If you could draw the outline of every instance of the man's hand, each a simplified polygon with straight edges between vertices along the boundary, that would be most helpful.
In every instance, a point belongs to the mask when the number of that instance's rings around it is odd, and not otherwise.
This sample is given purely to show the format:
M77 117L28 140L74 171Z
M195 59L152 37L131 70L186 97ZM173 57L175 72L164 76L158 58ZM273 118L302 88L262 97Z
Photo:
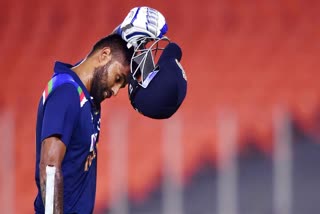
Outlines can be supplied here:
M166 33L168 29L165 18L160 12L156 10L149 7L136 7L131 10L128 14L124 20L114 31L116 33L122 36L123 39L128 42L128 47L132 46L137 47L137 40L144 37L160 38Z

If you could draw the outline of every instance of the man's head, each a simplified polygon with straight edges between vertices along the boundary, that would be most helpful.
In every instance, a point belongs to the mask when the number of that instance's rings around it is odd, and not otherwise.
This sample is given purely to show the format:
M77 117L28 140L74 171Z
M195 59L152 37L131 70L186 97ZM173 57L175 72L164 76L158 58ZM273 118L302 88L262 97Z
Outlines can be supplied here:
M94 69L91 82L90 93L94 100L96 104L100 104L104 99L109 98L113 95L115 96L121 88L125 87L127 83L127 77L130 72L130 61L133 53L133 49L128 49L127 44L119 35L113 34L98 41L93 47L87 58L92 60L94 63Z

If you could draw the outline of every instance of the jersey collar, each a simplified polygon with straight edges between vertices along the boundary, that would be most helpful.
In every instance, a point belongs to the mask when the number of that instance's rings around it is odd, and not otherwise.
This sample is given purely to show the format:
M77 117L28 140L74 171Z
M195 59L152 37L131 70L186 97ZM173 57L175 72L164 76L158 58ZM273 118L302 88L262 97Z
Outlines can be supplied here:
M74 65L69 64L57 61L56 60L54 67L54 73L58 74L61 73L66 73L70 75L79 85L82 89L85 95L85 96L92 106L95 107L95 105L93 101L93 98L91 97L89 92L83 83L80 79L78 75L73 71L71 69ZM100 110L100 106L99 106L95 108L97 108L97 110Z

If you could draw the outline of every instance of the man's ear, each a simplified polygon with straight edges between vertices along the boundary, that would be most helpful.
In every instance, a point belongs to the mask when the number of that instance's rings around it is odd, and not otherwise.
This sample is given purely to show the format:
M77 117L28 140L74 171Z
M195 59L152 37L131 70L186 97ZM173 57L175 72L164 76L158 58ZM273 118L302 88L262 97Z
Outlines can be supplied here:
M108 63L110 61L111 61L112 54L111 53L111 49L109 47L105 47L100 50L99 59L99 63L100 65L104 65Z

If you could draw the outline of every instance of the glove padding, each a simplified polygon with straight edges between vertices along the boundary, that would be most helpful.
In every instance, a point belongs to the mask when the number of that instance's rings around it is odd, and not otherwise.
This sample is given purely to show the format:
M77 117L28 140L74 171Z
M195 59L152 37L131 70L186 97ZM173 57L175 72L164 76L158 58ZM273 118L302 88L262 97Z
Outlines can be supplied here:
M128 43L128 47L132 46L137 47L138 43L137 40L144 37L160 38L167 32L168 28L164 16L158 11L149 7L136 7L130 10L130 11L122 23L113 31L122 36L123 39Z

